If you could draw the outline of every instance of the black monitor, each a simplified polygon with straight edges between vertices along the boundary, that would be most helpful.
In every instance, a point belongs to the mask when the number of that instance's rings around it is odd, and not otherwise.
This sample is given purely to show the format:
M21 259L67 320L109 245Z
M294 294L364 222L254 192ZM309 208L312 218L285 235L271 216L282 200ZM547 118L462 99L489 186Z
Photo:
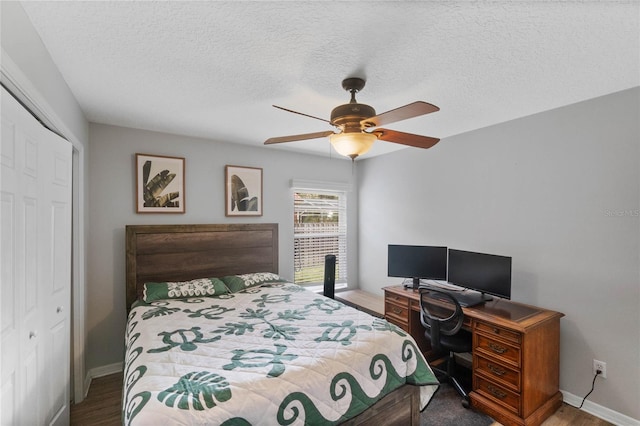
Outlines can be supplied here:
M492 299L488 294L507 299L511 298L511 283L512 261L512 257L450 249L448 257L448 282L463 287L480 292L478 303Z
M429 279L446 280L447 272L447 247L435 246L393 245L388 245L388 276L395 277L411 278L413 281L413 288L417 289L420 283L420 279Z

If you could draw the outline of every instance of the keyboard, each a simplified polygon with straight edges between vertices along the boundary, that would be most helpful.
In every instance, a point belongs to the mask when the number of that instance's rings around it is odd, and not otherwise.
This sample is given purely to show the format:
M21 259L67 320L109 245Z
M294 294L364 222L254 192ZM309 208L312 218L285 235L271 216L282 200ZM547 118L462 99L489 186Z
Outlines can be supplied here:
M423 284L419 287L424 288L428 288L438 290L451 295L462 307L469 307L481 304L488 300L491 300L491 297L478 292L462 289L458 291L454 290L449 290L441 286L437 285L425 285Z

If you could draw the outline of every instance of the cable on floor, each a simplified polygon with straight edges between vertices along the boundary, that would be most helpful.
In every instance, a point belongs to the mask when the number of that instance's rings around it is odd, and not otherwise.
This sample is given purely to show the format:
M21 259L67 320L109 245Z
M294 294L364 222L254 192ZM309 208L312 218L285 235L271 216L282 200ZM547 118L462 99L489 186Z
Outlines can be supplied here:
M596 378L602 373L600 370L597 370L596 373L593 378L592 385L590 390L584 397L579 407L576 408L581 409L585 401L589 395L593 392L595 385Z

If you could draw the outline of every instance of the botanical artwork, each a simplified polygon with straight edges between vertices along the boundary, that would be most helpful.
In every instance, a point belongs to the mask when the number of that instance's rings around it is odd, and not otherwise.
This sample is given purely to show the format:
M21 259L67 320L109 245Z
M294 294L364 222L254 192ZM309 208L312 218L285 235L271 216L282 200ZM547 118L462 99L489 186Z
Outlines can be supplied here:
M137 182L137 197L136 204L138 213L185 213L184 177L184 158L140 154L136 154Z
M260 168L233 166L227 165L225 169L225 178L226 216L262 216L262 169Z

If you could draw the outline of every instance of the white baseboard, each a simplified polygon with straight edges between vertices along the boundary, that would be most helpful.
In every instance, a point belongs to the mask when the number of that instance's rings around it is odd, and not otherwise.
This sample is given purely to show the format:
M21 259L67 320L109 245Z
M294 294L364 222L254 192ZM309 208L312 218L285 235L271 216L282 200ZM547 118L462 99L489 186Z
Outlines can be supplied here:
M83 387L82 400L79 401L76 399L75 403L79 403L87 397L88 393L91 383L92 379L89 373L85 377L83 384Z
M586 400L581 409L582 410L592 415L619 426L640 426L640 420L634 419L630 417L593 402ZM583 398L577 396L565 391L561 390L564 402L578 408L582 402Z
M118 373L123 371L123 362L120 362L112 364L94 368L89 370L88 374L92 379L105 376L112 374Z
M121 372L123 371L123 362L120 362L112 364L94 368L89 370L85 378L84 385L84 393L85 399L87 395L91 384L92 379L101 377Z

